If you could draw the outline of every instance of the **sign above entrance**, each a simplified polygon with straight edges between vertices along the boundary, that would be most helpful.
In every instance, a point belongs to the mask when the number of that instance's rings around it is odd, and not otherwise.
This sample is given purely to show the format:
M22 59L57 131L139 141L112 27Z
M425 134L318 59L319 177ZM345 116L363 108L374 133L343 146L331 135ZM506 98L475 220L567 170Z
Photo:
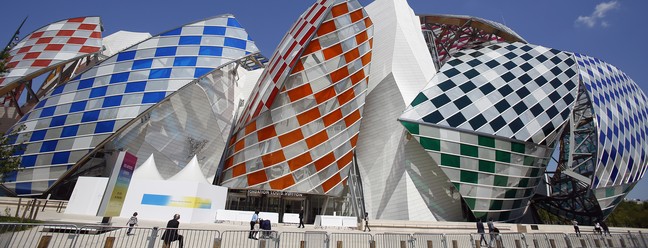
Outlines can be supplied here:
M276 196L289 196L302 197L303 195L302 193L290 192L277 191L265 190L249 190L248 193L251 194L271 195Z

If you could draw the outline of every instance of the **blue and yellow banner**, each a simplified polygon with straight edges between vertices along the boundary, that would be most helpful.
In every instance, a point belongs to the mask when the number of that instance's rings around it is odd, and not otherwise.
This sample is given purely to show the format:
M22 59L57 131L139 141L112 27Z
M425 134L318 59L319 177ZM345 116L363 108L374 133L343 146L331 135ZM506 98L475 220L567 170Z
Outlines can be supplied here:
M172 207L193 208L206 209L211 209L211 200L209 199L197 197L178 197L167 195L148 194L144 194L140 203L144 205L167 206Z

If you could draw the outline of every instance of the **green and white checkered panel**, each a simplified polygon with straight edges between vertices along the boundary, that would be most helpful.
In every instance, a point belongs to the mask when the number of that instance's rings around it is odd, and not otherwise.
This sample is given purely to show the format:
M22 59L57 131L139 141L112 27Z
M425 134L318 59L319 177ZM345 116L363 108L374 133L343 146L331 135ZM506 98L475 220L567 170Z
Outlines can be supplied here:
M541 181L543 173L550 158L551 152L549 148L528 143L524 143L473 133L410 122L401 120L401 122L429 154L440 166L462 196L468 206L472 210L476 217L492 218L499 221L513 220L521 217L535 189Z
M598 188L593 190L596 198L602 211L606 211L608 208L610 212L623 200L628 192L633 188L636 183L631 183L629 184L624 184L610 187Z

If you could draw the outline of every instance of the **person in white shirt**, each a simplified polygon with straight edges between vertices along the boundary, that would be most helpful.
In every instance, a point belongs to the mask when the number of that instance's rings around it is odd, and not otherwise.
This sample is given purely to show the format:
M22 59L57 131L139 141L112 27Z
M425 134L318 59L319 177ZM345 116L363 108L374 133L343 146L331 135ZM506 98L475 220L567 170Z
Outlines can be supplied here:
M253 215L251 220L250 223L250 227L251 227L248 238L251 239L258 239L254 236L256 235L255 226L258 222L258 216L259 212L257 209Z
M127 225L129 225L128 232L127 230L127 235L131 235L131 232L134 226L137 225L138 221L137 217L138 215L138 213L136 212L134 212L133 216L128 220Z

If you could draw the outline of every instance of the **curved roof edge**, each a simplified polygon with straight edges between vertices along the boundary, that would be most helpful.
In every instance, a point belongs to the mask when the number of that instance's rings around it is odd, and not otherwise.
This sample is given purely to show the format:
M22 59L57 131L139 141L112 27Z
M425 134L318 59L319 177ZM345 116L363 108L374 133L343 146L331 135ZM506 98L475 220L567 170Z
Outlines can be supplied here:
M497 22L478 17L463 15L434 14L416 14L421 20L421 24L428 23L437 23L461 26L465 24L469 21L472 21L471 26L499 36L506 40L508 42L518 42L529 43L513 30L505 25Z

